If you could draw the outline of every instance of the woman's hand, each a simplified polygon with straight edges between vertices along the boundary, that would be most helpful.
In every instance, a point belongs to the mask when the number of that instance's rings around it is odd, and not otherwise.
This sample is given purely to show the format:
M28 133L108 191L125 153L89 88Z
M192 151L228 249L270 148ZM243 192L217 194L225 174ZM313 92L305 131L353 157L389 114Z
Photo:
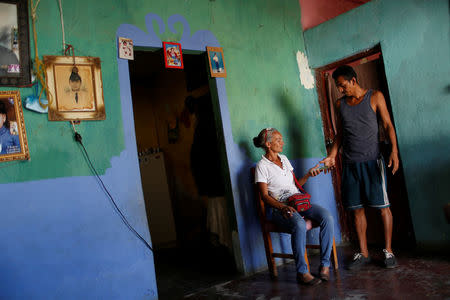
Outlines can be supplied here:
M320 174L323 170L324 169L320 169L320 165L318 163L317 165L310 169L309 168L308 174L310 177L314 177Z
M296 211L293 207L285 205L284 205L281 210L281 211L283 215L286 219L291 218Z
M314 168L309 169L307 173L300 179L299 178L298 183L301 187L302 186L306 183L309 178L310 177L314 177L318 175L322 172L326 172L325 173L329 170L326 168L320 167L320 164L318 164L313 167Z

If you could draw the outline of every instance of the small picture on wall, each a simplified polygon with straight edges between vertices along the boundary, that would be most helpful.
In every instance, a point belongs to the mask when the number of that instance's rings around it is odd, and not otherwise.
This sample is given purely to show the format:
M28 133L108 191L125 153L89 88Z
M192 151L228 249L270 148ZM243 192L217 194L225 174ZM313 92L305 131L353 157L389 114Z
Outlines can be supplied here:
M177 43L167 42L163 42L164 57L165 63L165 67L168 68L175 68L182 69L184 68L183 61L182 53L181 44Z
M125 59L132 60L134 59L133 42L132 40L127 38L121 37L119 37L119 58Z
M0 91L0 161L24 160L29 159L29 152L23 116L22 105L19 91Z
M211 77L226 77L226 71L224 59L223 51L222 47L206 47L207 49L208 58L210 69Z
M105 120L105 112L100 62L99 57L82 57L60 56L44 56L44 61L49 101L49 108L48 119L52 121L77 120Z

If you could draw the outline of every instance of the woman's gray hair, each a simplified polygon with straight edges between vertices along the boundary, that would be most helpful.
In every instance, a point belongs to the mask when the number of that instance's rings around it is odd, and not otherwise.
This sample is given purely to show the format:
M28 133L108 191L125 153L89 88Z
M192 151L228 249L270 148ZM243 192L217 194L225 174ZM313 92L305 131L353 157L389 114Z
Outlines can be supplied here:
M271 142L272 140L273 134L278 131L277 129L268 127L262 130L261 131L258 136L253 138L253 142L255 147L262 148L266 149L266 142Z

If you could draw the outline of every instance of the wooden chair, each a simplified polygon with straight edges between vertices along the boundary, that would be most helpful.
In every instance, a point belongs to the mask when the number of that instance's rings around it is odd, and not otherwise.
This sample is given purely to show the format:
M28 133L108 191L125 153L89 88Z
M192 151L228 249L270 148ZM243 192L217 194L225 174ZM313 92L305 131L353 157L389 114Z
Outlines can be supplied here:
M268 267L272 278L276 278L278 275L275 258L283 258L294 259L293 254L283 253L277 253L273 251L272 240L270 234L271 232L280 233L290 233L277 226L266 218L266 208L265 203L262 198L258 189L257 184L254 184L255 190L255 198L259 215L263 237L267 261ZM338 264L335 240L333 236L332 252L334 265L334 269L338 269ZM313 228L318 227L318 224L309 219L305 219L306 223L306 227L307 231ZM320 249L320 245L307 244L306 249L312 248L315 249ZM308 271L310 271L309 262L306 250L304 255L305 261L308 267ZM253 177L254 179L255 168L251 168Z

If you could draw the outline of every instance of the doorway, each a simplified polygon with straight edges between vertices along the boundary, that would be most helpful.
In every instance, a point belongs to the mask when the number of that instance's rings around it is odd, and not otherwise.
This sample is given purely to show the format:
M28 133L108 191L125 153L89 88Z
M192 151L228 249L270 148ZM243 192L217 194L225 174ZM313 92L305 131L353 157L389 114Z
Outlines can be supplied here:
M221 133L216 125L218 116L214 111L207 71L206 52L183 54L184 69L169 69L165 68L162 48L135 51L135 59L129 62L130 79L137 147L148 222L154 248L155 269L160 299L171 299L180 298L195 291L230 279L237 274L231 244L231 236L228 220L224 176L226 168L220 158L225 146L219 137Z
M363 88L380 90L385 97L391 119L395 128L395 121L393 117L381 49L379 45L374 48L335 63L316 69L316 79L326 146L328 153L336 134L336 116L334 106L335 101L343 96L337 89L332 78L332 72L341 65L349 65L353 67L358 77L358 82ZM388 195L394 220L392 243L396 249L415 245L415 240L401 159L401 149L399 148L400 167L394 176L387 170ZM336 168L332 175L343 242L357 242L357 236L354 227L353 215L343 208L341 196L342 157L339 153L336 162ZM377 210L368 208L366 212L367 222L367 240L369 245L384 246L383 226L381 218ZM380 151L387 163L391 147L384 129L380 126L379 135Z

